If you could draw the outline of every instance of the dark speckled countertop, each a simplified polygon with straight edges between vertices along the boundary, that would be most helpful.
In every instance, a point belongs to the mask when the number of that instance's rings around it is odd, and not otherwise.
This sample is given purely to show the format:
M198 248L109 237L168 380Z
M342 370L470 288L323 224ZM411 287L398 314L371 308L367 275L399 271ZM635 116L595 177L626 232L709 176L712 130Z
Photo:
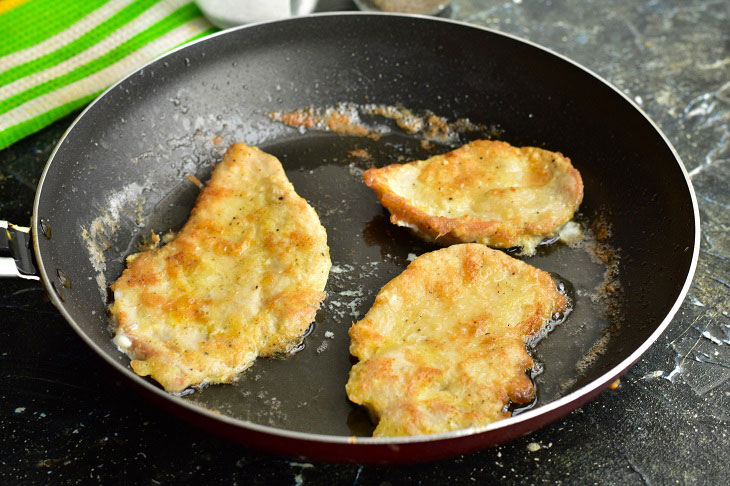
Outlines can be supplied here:
M8 280L0 281L0 370L3 379L0 394L0 484L120 483L129 484L201 483L246 484L448 484L452 483L577 484L601 483L630 484L728 484L726 451L730 448L730 147L730 4L725 0L461 0L453 2L450 17L514 34L542 44L587 66L626 93L655 120L679 152L695 186L702 222L702 242L697 272L688 296L669 328L622 380L618 389L607 392L563 420L506 445L446 461L411 466L379 467L301 463L265 455L218 439L165 415L122 386L71 330L37 284ZM50 152L73 118L67 118L0 152L0 216L19 223L30 221L35 186ZM321 1L319 9L353 9L351 2Z

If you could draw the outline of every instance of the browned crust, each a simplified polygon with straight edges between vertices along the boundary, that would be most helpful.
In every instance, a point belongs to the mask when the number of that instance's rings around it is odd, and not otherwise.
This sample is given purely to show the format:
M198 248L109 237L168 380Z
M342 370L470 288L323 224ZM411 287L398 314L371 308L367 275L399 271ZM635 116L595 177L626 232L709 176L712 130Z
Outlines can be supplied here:
M391 178L407 164L394 164L381 168L368 169L363 174L363 180L366 185L374 190L382 205L390 211L392 224L410 226L422 238L444 245L472 242L481 242L497 248L507 248L521 245L524 237L536 236L547 237L554 235L558 228L569 220L582 202L584 186L579 171L572 166L569 158L558 152L553 152L533 147L516 148L504 142L498 141L479 140L468 145L480 144L491 149L514 151L520 151L527 156L532 151L561 162L568 183L565 188L565 198L569 216L549 215L538 220L526 221L520 226L496 220L483 220L473 216L464 216L455 218L432 215L417 207L405 198L394 191L390 184ZM445 154L427 160L433 160L439 158L456 159L465 146ZM408 164L414 164L420 161L415 161Z
M374 434L380 436L428 434L472 426L482 426L509 416L504 407L509 403L527 404L535 398L534 386L526 373L535 364L524 348L526 341L540 331L552 314L565 310L568 301L558 291L549 274L499 252L478 244L462 244L425 254L418 258L401 274L386 284L376 297L374 304L363 319L350 328L350 353L361 361L351 370L346 392L351 400L366 407L378 425ZM477 305L465 310L464 293L473 290L480 296L493 275L501 276L495 283L514 276L530 286L529 311L519 310L517 320L499 324L503 309ZM426 318L439 323L438 335L420 334L428 323L417 316L435 310L425 299L444 302L448 313ZM519 288L511 292L523 293Z
M180 391L191 385L234 381L243 367L250 365L257 355L269 356L287 351L299 343L325 297L324 288L330 264L325 231L314 212L304 199L295 193L277 159L254 148L239 143L231 146L199 196L187 222L170 243L135 255L128 259L128 266L110 289L124 292L125 298L115 300L110 309L117 331L132 343L127 352L132 359L130 365L137 374L154 378L168 391ZM253 247L285 266L277 273L265 275L260 281L243 283L253 289L268 289L257 314L248 322L243 321L243 314L226 314L226 322L218 322L209 316L211 307L228 302L204 297L194 297L186 288L194 283L201 260L201 252L227 258L226 262L240 261ZM195 326L209 333L196 350L177 342L177 337L166 342L156 339L154 330L143 327L129 315L136 307L153 312L161 319L146 326L165 325L173 332ZM250 191L250 198L260 197L268 201L250 211L237 209L231 221L221 216L221 211L240 203L226 198L239 197L242 190ZM286 288L273 290L279 273L292 281ZM294 251L309 262L309 268L291 256ZM169 283L174 290L160 295L165 283ZM268 217L277 229L264 229ZM256 181L263 181L267 192L254 186Z

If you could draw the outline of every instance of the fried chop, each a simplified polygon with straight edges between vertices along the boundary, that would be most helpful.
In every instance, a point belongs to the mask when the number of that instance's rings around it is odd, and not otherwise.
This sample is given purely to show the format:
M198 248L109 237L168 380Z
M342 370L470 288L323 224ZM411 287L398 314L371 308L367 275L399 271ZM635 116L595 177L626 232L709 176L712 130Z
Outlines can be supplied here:
M412 262L405 271L384 286L364 318L352 326L349 332L351 338L350 353L360 360L351 370L346 390L350 400L367 408L377 425L373 436L424 435L483 425L511 416L506 407L509 403L526 404L534 400L534 387L526 372L533 368L533 361L526 351L526 341L539 332L555 313L565 310L568 301L557 289L549 274L503 253L478 244L460 244L421 255Z
M363 175L364 182L375 191L382 204L391 212L391 223L411 228L424 239L445 245L467 242L477 242L500 248L520 246L524 255L534 254L536 245L542 240L554 236L560 228L572 218L583 198L583 184L580 174L562 154L533 147L518 148L501 141L477 140L445 154L419 161L366 170Z
M131 357L131 368L141 376L149 375L169 392L178 392L190 386L230 382L253 363L257 356L269 356L285 352L298 345L325 296L324 289L331 264L325 230L313 208L295 192L280 163L275 157L240 142L229 148L200 194L187 222L168 244L127 257L128 266L112 287L114 299L111 309L115 329L114 343Z

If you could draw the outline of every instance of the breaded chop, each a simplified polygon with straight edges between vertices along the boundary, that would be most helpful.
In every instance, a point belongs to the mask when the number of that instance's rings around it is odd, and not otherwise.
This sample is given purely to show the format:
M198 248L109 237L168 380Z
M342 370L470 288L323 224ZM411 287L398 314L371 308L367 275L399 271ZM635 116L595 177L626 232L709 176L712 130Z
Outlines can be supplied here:
M141 376L150 375L168 391L178 392L192 385L229 382L252 364L258 355L268 356L287 351L300 342L325 296L323 292L331 264L325 230L313 208L296 193L277 158L253 147L237 142L229 148L199 196L188 220L172 241L164 246L130 256L127 268L113 285L114 299L111 310L116 329L115 343L133 359L130 366Z
M525 348L526 341L537 333L554 314L565 310L567 302L547 273L498 251L479 244L460 244L421 255L412 262L405 271L384 286L364 318L352 326L349 332L351 339L350 353L360 360L351 370L346 390L350 400L366 407L377 424L374 436L424 435L488 424L509 416L505 408L510 401L520 404L530 403L534 397L533 385L526 373L534 365Z
M500 141L477 140L450 152L424 160L367 170L363 175L364 182L375 191L382 204L390 211L392 223L411 228L424 239L446 245L463 242L477 242L500 248L521 246L523 255L534 254L536 245L544 238L554 236L560 227L571 219L583 199L583 184L579 173L562 154L533 147L517 148Z

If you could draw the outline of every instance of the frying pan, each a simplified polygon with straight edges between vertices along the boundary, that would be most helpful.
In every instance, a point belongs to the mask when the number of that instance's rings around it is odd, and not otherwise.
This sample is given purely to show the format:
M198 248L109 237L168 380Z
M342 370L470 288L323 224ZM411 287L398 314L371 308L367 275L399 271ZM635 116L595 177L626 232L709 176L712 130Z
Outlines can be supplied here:
M330 461L397 462L436 459L508 441L558 419L589 401L635 363L666 327L686 295L695 267L699 248L699 218L694 193L678 154L655 125L625 96L585 68L534 44L497 32L452 21L414 16L353 13L319 15L253 25L226 31L178 49L144 66L106 91L77 118L56 147L40 179L30 230L37 272L52 301L80 337L122 377L154 403L209 431L270 452ZM387 214L358 177L361 169L445 152L462 142L495 134L516 146L539 146L567 154L582 174L586 197L576 217L585 230L587 244L547 244L526 261L551 272L564 285L573 305L572 312L531 350L542 371L534 374L538 399L509 418L485 427L420 437L371 438L372 425L362 411L348 402L343 388L351 365L347 328L368 309L380 287L403 270L413 256L435 248L387 222ZM327 287L328 296L302 349L284 359L260 359L236 384L212 386L182 397L165 393L155 383L131 373L128 359L113 346L108 320L109 286L122 272L125 259L151 231L160 232L181 227L199 191L185 176L205 179L227 145L237 140L257 145L279 157L298 192L316 208L327 231L334 266ZM450 120L466 118L491 130L465 133L451 143L423 144L418 135L406 134L384 121L363 117L362 122L381 127L379 140L312 130L303 132L272 121L267 114L311 106L326 107L340 103L402 105L416 113L433 113ZM5 229L20 271L4 262L4 272L33 278L32 262L21 227Z

